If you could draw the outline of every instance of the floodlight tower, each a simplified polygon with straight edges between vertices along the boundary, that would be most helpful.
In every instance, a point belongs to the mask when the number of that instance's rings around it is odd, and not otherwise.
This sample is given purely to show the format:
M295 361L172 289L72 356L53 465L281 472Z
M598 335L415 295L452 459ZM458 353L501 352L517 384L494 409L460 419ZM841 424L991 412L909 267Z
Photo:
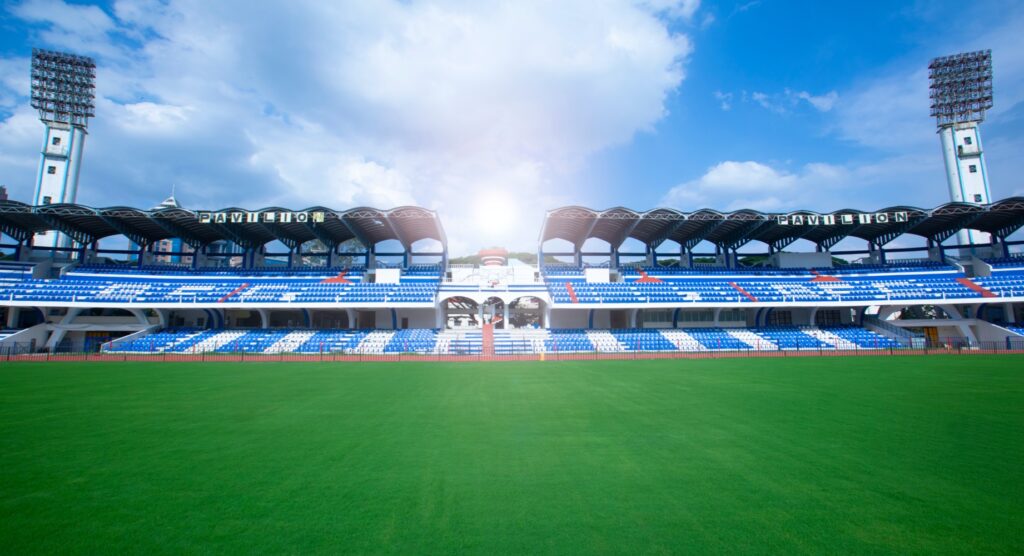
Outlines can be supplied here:
M44 140L34 196L34 204L75 203L83 148L89 118L94 116L95 80L95 64L92 58L33 48L31 67L31 106L37 109L45 128ZM42 246L67 247L71 241L65 236L54 231L35 235L34 244Z
M951 201L981 204L991 203L987 172L980 134L979 124L984 120L985 111L993 107L993 83L991 49L952 55L933 59L929 65L931 115L935 117L942 146ZM961 245L969 246L991 243L988 234L971 230L959 232L958 238Z

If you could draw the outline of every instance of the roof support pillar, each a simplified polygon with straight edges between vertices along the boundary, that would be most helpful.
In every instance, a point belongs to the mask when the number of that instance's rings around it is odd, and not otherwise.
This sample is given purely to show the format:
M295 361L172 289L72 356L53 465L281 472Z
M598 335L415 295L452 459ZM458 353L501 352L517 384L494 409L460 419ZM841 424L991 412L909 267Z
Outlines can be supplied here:
M992 242L993 254L996 250L997 245L999 249L1000 256L1004 258L1009 258L1009 247L1006 241L1006 237L998 233L991 234Z

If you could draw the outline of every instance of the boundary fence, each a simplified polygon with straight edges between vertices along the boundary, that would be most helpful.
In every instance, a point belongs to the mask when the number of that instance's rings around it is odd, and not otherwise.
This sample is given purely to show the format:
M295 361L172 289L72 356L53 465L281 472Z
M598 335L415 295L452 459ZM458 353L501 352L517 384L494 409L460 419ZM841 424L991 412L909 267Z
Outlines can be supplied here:
M395 362L405 361L438 362L560 361L748 358L779 358L802 357L931 355L1018 354L1024 354L1024 339L1001 342L973 342L957 339L957 342L941 342L920 347L862 348L851 349L827 348L805 349L668 351L578 352L563 352L555 351L543 353L492 355L460 353L356 353L334 352L304 353L277 353L273 354L240 352L230 353L203 352L199 353L155 353L77 352L71 351L34 353L26 349L19 350L17 346L0 347L0 361L86 361L183 362Z

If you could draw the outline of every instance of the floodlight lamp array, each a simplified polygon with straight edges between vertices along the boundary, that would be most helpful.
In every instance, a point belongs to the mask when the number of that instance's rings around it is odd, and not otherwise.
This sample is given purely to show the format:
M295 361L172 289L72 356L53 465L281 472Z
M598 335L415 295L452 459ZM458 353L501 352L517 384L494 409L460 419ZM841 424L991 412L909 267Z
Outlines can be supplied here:
M42 120L48 122L61 122L83 127L87 127L87 118L95 116L95 64L92 58L65 53L37 49L33 49L31 68L31 106L37 109Z
M984 120L984 112L993 107L992 65L991 50L984 50L934 58L929 65L931 115L936 118L939 127L962 122L979 122Z

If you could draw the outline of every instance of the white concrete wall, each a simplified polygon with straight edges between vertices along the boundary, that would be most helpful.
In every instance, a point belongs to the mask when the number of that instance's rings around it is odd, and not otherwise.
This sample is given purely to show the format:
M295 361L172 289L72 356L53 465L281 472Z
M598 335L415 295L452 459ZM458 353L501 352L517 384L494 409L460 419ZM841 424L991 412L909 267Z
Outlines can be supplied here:
M552 310L550 328L586 328L588 324L589 310L578 310L564 309L562 310ZM608 312L599 310L598 313L604 313L605 327L607 327L608 316ZM595 319L595 327L602 327L598 322L598 318L596 314Z
M1002 344L1008 336L1019 340L1022 337L1003 328L985 321L978 320L975 329L975 334L980 342L994 342Z
M783 268L803 268L826 267L832 267L832 260L831 253L827 252L794 253L786 252L780 252L773 255L773 260L776 265Z
M610 281L610 270L607 268L586 268L584 271L586 282L591 283L606 283Z
M436 314L433 309L397 309L398 323L400 328L402 323L402 318L409 318L408 328L435 328L436 324L435 320ZM390 319L387 324L390 326ZM391 317L388 314L388 320Z
M42 347L45 343L49 335L47 324L42 323L21 331L6 338L0 341L0 347L5 346L26 345L31 344L34 340L36 348Z

